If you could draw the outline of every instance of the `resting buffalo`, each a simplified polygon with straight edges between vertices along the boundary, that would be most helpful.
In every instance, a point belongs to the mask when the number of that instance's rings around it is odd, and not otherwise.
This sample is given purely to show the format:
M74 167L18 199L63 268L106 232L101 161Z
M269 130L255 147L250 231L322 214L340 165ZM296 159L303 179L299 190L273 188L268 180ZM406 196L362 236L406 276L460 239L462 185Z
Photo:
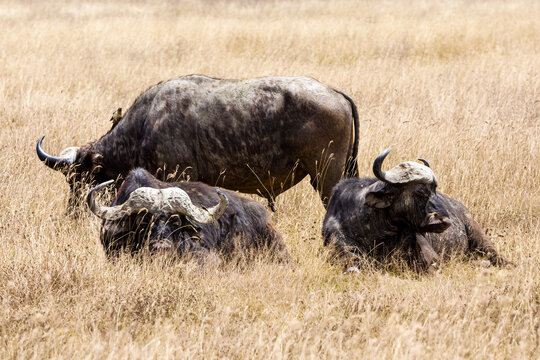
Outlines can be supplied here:
M100 237L107 254L114 255L121 251L136 252L147 246L151 251L168 250L180 255L191 255L203 260L209 253L219 253L225 256L231 256L241 254L249 255L267 248L277 260L286 261L289 256L281 236L274 227L264 206L253 200L243 197L232 191L220 190L199 182L187 182L167 183L158 180L145 170L139 168L130 172L121 186L110 207L99 205L95 199L95 192L113 181L108 181L93 188L87 195L87 202L92 212L103 220Z
M65 172L71 187L69 210L73 210L81 194L81 184L125 177L132 168L141 167L159 175L164 180L184 178L243 192L259 194L267 198L272 208L275 196L295 185L307 175L325 203L333 187L343 177L358 176L356 161L358 145L358 116L356 106L350 97L342 92L328 87L313 79L301 77L275 77L244 80L225 80L196 75L190 75L161 82L141 94L123 117L118 116L111 130L99 139L83 146L67 148L57 157L46 154L42 147L43 136L37 143L37 156L50 167Z
M443 254L474 252L485 255L493 264L502 265L508 262L499 255L490 241L464 205L436 191L437 183L435 176L426 160L420 159L424 164L413 162L403 162L387 172L381 170L382 163L391 149L387 149L376 158L373 165L374 178L345 179L335 187L329 203L322 230L325 245L332 245L348 266L356 262L360 255L368 255L382 261L397 250L409 255L407 260L422 265L434 265Z

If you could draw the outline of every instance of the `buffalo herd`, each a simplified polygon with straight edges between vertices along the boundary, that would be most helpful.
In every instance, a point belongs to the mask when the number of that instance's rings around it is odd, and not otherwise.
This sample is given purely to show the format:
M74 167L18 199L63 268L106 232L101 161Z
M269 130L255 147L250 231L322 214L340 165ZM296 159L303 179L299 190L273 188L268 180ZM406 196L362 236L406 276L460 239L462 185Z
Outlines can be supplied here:
M439 266L440 259L453 255L477 254L485 256L490 264L501 266L511 263L497 253L492 243L464 205L438 192L436 176L426 160L403 162L385 172L381 167L390 150L386 150L376 157L373 164L374 177L360 177L357 165L359 126L357 107L348 95L313 79L301 77L274 77L245 80L225 80L196 75L190 75L161 82L142 93L122 117L121 108L113 116L113 126L104 136L83 146L66 148L57 156L47 154L42 147L43 135L35 147L39 159L51 168L63 172L70 186L68 214L80 215L83 210L83 195L86 185L98 184L87 193L86 201L91 211L102 220L100 238L107 255L113 256L122 252L135 253L144 250L194 257L202 262L210 255L218 254L225 258L252 256L264 251L277 261L286 262L290 258L283 239L273 224L269 212L258 202L236 192L257 194L267 199L270 210L275 211L274 198L308 176L327 210L322 229L323 241L343 266L355 269L366 260L378 263L397 256L416 268L429 269ZM116 195L109 206L103 205L96 195L110 183L116 186Z

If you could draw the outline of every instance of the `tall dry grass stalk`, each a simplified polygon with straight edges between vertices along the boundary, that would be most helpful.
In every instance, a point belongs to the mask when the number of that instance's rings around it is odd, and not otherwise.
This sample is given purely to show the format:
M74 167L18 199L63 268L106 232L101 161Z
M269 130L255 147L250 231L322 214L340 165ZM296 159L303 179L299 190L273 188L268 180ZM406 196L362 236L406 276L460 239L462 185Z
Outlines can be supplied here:
M455 358L538 358L540 354L540 147L540 2L532 0L488 1L259 1L107 2L0 2L0 358ZM306 75L345 90L356 100L360 114L359 172L370 176L370 164L378 152L391 144L390 163L427 157L439 178L440 190L466 203L502 253L519 265L515 270L481 268L477 262L450 261L434 275L417 277L414 272L367 269L357 276L342 276L340 268L327 262L320 234L324 210L316 194L306 181L278 198L275 220L296 262L285 267L259 260L249 267L227 266L200 270L196 265L160 257L107 261L98 240L99 221L91 217L75 220L63 217L68 189L63 176L44 167L33 152L38 136L47 134L46 147L52 153L96 139L110 127L109 118L117 107L127 108L139 93L160 80L193 72L217 77L242 78L272 75Z

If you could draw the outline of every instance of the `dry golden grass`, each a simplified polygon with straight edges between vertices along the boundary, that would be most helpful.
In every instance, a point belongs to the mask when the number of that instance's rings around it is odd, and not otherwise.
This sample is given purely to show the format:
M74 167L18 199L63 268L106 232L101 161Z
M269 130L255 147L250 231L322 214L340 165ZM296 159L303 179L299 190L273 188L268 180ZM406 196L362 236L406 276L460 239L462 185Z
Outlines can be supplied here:
M310 0L295 2L254 1L116 2L0 2L0 358L431 358L540 358L540 321L540 2L533 0L485 1L347 1L331 2ZM278 198L278 211L274 217L296 263L283 267L260 260L247 267L227 266L200 270L196 265L164 258L120 259L116 262L107 261L98 240L98 221L92 217L76 220L63 218L68 190L63 176L44 167L33 152L38 136L47 133L46 148L52 153L96 139L110 127L108 120L117 107L127 108L143 90L161 80L192 72L233 79L271 75L307 75L346 91L356 100L360 114L360 173L370 175L370 163L382 148L394 146L388 164L423 157L429 159L440 181L440 190L464 202L490 234L499 251L519 265L515 270L483 269L475 262L450 261L435 275L418 277L414 273L367 269L357 276L345 276L327 261L320 234L324 208L306 181Z

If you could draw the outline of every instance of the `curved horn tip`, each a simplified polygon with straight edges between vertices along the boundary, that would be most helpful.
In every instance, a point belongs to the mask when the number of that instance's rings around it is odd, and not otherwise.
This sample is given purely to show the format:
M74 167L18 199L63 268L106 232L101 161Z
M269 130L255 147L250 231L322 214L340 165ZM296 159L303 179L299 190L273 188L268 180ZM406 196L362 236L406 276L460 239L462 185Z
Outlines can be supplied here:
M428 161L422 158L418 158L418 160L422 162L423 164L429 168L430 168L430 165Z
M54 166L58 160L56 157L51 156L44 152L42 148L42 143L45 136L46 135L42 135L39 139L36 146L36 152L40 161L42 161L46 163L46 165L49 165L49 162L53 162L52 166L54 167Z
M70 166L73 162L73 160L60 157L52 156L48 154L43 150L42 146L42 142L45 136L46 135L42 135L38 141L36 147L36 152L39 159L43 162L49 167L53 169L57 170L62 167Z
M216 189L216 191L218 195L224 203L225 207L224 205L225 210L227 208L229 204L229 200L227 196L222 190L218 189ZM225 211L224 209L223 211Z
M87 201L91 201L91 198L94 192L99 190L102 188L114 183L115 180L108 180L108 181L101 183L94 187L90 190L89 191L87 195Z
M115 182L115 180L113 179L106 181L98 185L100 189L101 188L107 186Z
M104 217L103 216L103 212L98 209L102 208L97 203L94 198L94 193L104 187L109 185L115 181L113 180L109 180L107 181L102 183L96 186L89 191L86 198L87 203L91 211L97 216L103 219L108 220L110 220Z
M210 209L208 209L215 222L220 217L221 217L228 207L229 203L229 200L227 196L222 190L218 189L216 189L216 191L220 199L220 202L216 205L214 206Z
M389 147L383 151L376 157L375 162L380 162L382 165L382 163L387 156L391 150L393 148Z
M216 189L216 192L219 193L217 194L222 196L226 198L227 198L226 194L221 190L220 189Z
M373 163L372 169L375 176L380 180L385 182L389 182L386 179L385 173L382 169L382 164L388 154L391 150L391 147L389 147L386 149L381 153L377 156Z
M388 147L378 155L375 161L382 163L387 156L391 150L391 147Z
M45 159L46 158L42 159L43 154L42 147L42 143L44 139L45 135L42 135L38 140L36 147L36 151L40 160L44 161Z

